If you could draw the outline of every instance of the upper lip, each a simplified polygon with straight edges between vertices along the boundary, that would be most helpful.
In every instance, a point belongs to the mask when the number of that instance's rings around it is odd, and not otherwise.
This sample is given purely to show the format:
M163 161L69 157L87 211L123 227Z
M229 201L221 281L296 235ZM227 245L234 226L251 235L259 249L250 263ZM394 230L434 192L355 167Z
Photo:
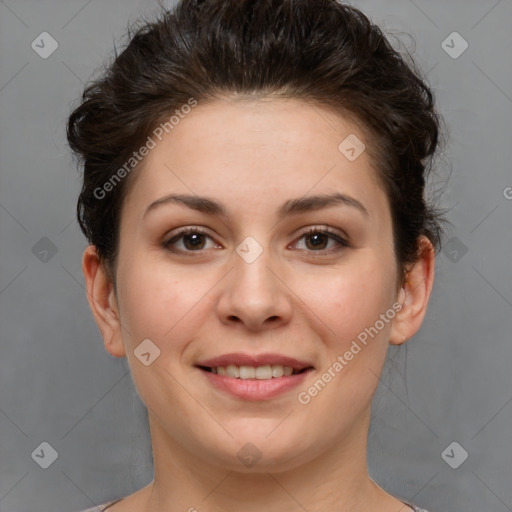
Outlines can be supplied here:
M239 353L229 353L199 362L196 366L209 367L207 368L225 367L229 365L244 366L251 366L256 367L270 365L280 365L293 368L295 370L301 370L312 367L310 363L298 360L294 358L274 353L269 353L254 355Z

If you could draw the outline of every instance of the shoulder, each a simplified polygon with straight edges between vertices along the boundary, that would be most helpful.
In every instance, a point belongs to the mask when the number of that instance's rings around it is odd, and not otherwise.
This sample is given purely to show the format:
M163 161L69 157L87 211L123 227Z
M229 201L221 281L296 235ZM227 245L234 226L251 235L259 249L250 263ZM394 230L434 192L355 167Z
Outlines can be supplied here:
M110 501L101 505L86 509L80 512L102 512L108 507L121 500L113 500L111 501Z

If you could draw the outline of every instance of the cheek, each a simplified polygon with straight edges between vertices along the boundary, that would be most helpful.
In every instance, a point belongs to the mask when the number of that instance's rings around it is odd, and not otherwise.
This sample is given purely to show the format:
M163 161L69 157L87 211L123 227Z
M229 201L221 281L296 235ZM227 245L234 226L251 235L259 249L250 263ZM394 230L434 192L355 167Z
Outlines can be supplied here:
M163 410L167 407L177 407L179 403L187 398L175 377L177 369L181 363L184 352L197 327L193 312L204 292L201 288L180 275L179 280L175 273L163 272L161 268L155 265L136 264L130 267L126 266L119 274L119 284L120 308L124 328L122 334L133 379L140 396L146 405L154 410ZM150 355L147 366L140 357L148 351ZM164 396L167 403L160 402ZM148 338L152 343L148 344Z
M331 349L338 351L342 350L368 328L375 325L381 314L385 314L392 304L394 276L392 266L386 267L370 254L361 254L360 258L354 259L354 264L347 265L331 272L320 272L300 280L300 290L298 294L308 308L322 320ZM386 323L384 328L379 322L378 326L384 337L389 330L390 324Z
M121 314L127 331L123 335L124 339L128 335L131 345L140 343L143 339L149 338L162 348L171 339L187 330L188 320L187 316L197 304L201 295L198 287L191 281L182 275L178 279L175 273L163 270L161 266L138 264L126 268L120 276L120 285L119 289Z
M385 360L388 347L388 337L395 311L392 308L393 273L384 271L373 264L339 272L314 293L310 293L308 305L322 320L323 328L323 340L326 351L322 366L319 370L318 377L309 388L301 389L302 394L298 397L299 403L311 406L319 416L325 418L334 433L347 428L351 419L365 411L374 395Z

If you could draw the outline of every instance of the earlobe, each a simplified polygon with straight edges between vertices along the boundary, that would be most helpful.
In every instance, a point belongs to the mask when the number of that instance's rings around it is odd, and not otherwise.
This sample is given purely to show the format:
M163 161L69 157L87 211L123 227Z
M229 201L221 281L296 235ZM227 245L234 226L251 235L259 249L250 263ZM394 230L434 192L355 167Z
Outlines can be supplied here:
M126 353L122 337L122 328L116 299L113 284L104 265L99 258L95 246L90 245L84 250L82 261L82 270L85 280L88 301L94 317L103 338L106 350L112 355L116 357L125 357Z
M390 335L389 342L394 345L399 345L414 336L420 328L426 313L434 281L435 261L435 251L430 241L426 237L422 236L419 243L420 247L419 257L412 267L407 273L405 282L398 295L397 301L402 307L395 317Z

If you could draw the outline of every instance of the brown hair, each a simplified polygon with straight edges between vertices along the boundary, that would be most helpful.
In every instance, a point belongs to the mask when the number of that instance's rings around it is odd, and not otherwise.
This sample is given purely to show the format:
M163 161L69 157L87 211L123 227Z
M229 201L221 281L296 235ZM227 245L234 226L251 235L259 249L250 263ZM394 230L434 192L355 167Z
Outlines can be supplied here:
M440 117L434 107L434 96L412 61L408 65L398 51L394 50L379 28L357 9L333 0L181 0L173 11L164 8L155 21L145 21L137 28L128 28L128 45L104 71L101 77L86 87L80 104L69 117L67 131L69 145L83 164L85 174L76 210L80 227L90 243L96 246L100 257L112 270L117 256L120 214L125 195L134 173L109 188L108 197L98 198L98 192L144 143L154 127L193 98L200 104L231 95L257 97L276 96L297 98L313 102L349 116L363 126L372 143L369 153L388 196L391 209L396 260L402 277L408 264L416 262L418 255L418 238L424 234L438 251L442 243L441 212L426 200L425 184L440 140Z

